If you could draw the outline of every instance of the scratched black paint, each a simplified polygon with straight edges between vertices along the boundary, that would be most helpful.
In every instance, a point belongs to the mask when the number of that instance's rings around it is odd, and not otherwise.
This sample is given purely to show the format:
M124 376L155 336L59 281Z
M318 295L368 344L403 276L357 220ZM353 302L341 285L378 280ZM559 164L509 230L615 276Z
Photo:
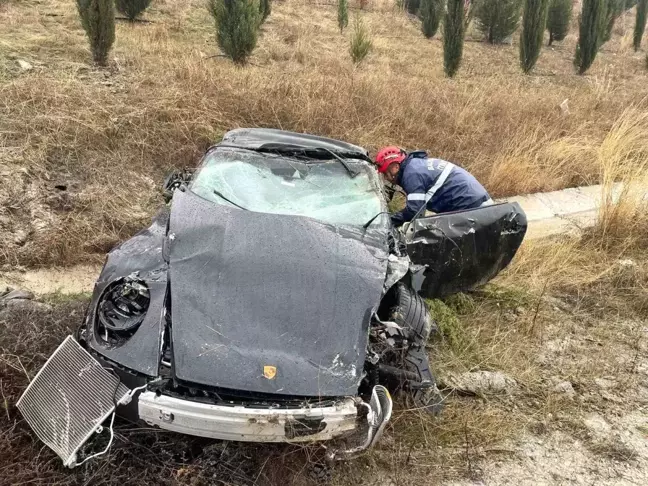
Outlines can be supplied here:
M464 290L468 290L485 283L493 278L510 263L522 242L527 228L526 215L517 203L505 203L466 211L444 214L415 220L412 225L414 235L407 238L407 251L413 263L421 266L413 268L412 285L423 296L429 298L441 297Z
M378 306L386 273L387 247L375 238L363 238L361 230L354 234L306 217L257 213L215 204L187 191L174 195L169 233L170 239L170 271L175 372L180 380L227 388L266 393L307 396L334 396L355 395L361 379L372 311ZM264 376L264 366L275 366L277 375L270 379Z

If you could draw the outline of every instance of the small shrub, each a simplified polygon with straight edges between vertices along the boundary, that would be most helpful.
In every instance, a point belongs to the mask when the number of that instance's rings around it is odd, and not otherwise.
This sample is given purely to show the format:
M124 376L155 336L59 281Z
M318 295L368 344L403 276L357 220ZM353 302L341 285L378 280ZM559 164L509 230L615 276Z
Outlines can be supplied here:
M486 37L489 43L502 43L515 32L519 23L521 6L521 0L477 0L474 9L474 15L476 19L478 28Z
M464 0L448 0L444 21L443 35L444 49L444 71L447 77L453 77L459 68L462 59L465 27L464 20Z
M340 32L344 32L343 31L348 25L348 0L338 0L337 11L337 15L338 25L340 29Z
M528 74L535 65L540 54L542 45L547 16L547 0L525 0L522 31L520 39L520 59L522 70Z
M115 0L115 6L117 10L125 16L131 21L134 21L150 4L152 0Z
M350 51L352 59L355 64L362 62L369 53L372 47L372 42L368 30L360 16L356 15L354 19L353 32L351 36Z
M271 0L260 0L259 3L260 22L264 22L271 13Z
M109 52L114 42L115 36L115 16L113 0L77 0L77 6L82 25L88 37L90 44L94 62L104 67L107 63Z
M208 7L215 20L217 31L217 42L222 51L237 64L245 64L256 46L260 16L258 4L253 0L209 0Z
M422 23L422 32L426 38L432 38L437 32L444 9L444 0L422 0L421 3L419 13Z
M548 45L552 45L553 41L563 41L569 30L572 15L573 5L572 0L551 0L548 11L547 22L547 28L549 32L549 40Z
M633 45L636 52L640 49L643 36L645 29L648 10L648 0L638 0L637 2L636 19L633 37Z
M602 26L602 17L604 13L604 0L583 0L582 12L579 19L579 38L574 62L578 70L578 74L584 74L593 63L599 48L601 35L600 31Z

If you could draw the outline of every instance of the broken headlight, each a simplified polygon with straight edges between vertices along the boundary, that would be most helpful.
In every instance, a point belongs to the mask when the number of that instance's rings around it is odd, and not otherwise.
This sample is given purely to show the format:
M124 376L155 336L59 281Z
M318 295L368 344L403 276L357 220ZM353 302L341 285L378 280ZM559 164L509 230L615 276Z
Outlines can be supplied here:
M150 291L144 282L134 277L127 277L116 280L107 287L99 300L97 311L97 331L99 336L107 345L119 345L133 334L144 319L150 303Z

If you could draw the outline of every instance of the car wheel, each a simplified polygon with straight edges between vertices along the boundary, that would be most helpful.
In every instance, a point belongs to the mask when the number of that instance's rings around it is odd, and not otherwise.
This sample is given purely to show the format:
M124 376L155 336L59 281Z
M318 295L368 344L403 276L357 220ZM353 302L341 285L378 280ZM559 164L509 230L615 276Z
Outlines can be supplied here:
M389 319L414 334L416 338L411 337L409 338L415 340L424 345L432 332L436 332L437 328L422 297L412 289L402 282L398 282L392 289L394 293L392 300L393 304L390 311Z
M399 282L392 288L393 294L389 319L408 331L410 344L401 359L400 367L417 378L406 384L416 408L435 415L439 413L442 407L443 398L437 387L429 366L428 357L425 346L432 332L437 332L437 328L422 297L403 282Z

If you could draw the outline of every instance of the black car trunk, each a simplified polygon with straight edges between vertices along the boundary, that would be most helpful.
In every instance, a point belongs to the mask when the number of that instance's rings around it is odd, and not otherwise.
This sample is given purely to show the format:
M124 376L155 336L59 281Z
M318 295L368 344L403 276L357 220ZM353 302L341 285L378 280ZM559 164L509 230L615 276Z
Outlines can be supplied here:
M178 192L173 200L169 235L173 354L175 374L179 380L228 389L296 396L339 396L356 394L363 368L368 328L372 311L378 306L386 271L387 255L384 247L360 232L350 232L303 217L257 213L223 206L207 201L190 192Z

